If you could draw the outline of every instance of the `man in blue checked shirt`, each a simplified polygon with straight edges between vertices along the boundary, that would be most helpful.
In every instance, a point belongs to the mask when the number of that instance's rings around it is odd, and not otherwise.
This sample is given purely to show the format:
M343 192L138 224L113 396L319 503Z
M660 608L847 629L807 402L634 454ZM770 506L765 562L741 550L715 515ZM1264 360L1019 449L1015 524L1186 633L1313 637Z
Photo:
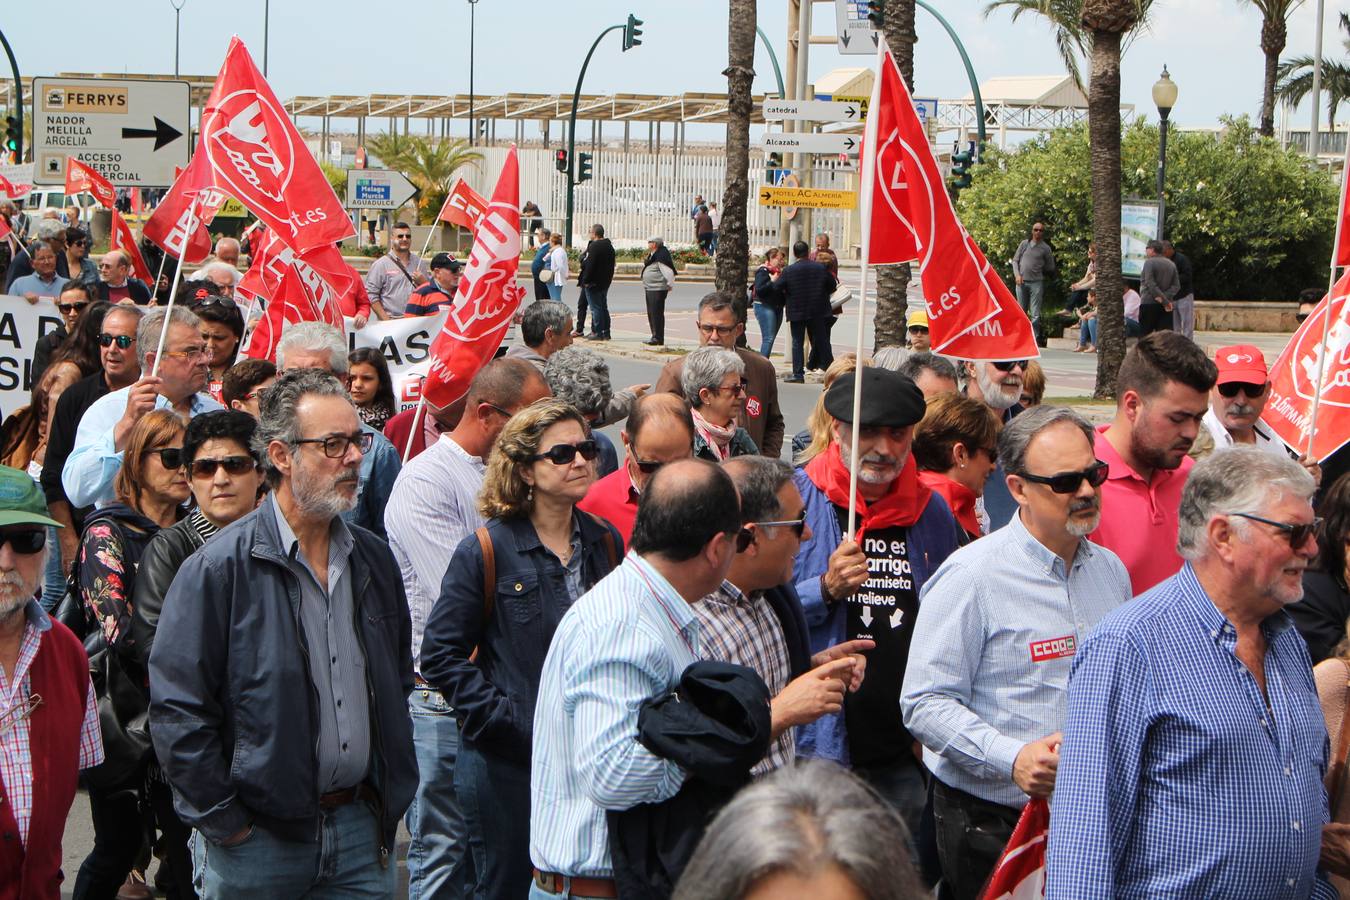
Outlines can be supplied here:
M531 786L530 854L535 868L530 897L538 900L560 895L578 900L617 897L605 812L673 798L684 782L685 770L651 752L637 740L639 704L674 689L686 667L701 657L700 624L690 606L720 587L735 556L741 521L739 501L732 480L716 465L693 459L667 463L652 477L644 491L625 561L566 611L544 662L535 714Z
M938 853L947 890L958 900L976 898L1006 843L1028 797L1047 797L1054 789L1069 670L1076 650L1095 624L1130 597L1128 574L1116 555L1085 538L1098 524L1106 465L1094 458L1092 426L1070 409L1036 405L1009 422L1000 434L998 452L1018 514L1005 526L953 553L923 590L900 701L906 726L924 746L924 759L931 772Z
M1181 498L1178 550L1186 561L1180 572L1105 618L1083 645L1072 667L1058 785L1052 803L1047 859L1049 898L1229 898L1233 900L1337 897L1336 891L1317 868L1328 807L1323 786L1328 740L1305 645L1284 608L1302 598L1302 571L1316 554L1313 479L1297 462L1247 447L1220 450L1193 467Z

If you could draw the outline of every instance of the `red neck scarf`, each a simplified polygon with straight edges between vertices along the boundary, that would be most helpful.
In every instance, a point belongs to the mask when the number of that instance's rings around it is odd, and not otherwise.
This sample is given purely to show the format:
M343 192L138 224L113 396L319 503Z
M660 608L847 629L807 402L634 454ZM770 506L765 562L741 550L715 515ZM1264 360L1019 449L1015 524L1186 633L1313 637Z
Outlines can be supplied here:
M977 538L981 536L980 522L976 510L976 495L966 486L940 473L931 471L919 471L919 480L945 499L958 523L970 536Z
M916 522L924 510L932 491L919 480L916 466L911 456L906 460L900 474L886 495L869 504L858 494L856 501L859 529L855 539L860 539L864 531L911 525ZM843 463L839 442L832 442L826 450L808 462L804 469L809 479L834 505L847 509L849 502L850 471Z

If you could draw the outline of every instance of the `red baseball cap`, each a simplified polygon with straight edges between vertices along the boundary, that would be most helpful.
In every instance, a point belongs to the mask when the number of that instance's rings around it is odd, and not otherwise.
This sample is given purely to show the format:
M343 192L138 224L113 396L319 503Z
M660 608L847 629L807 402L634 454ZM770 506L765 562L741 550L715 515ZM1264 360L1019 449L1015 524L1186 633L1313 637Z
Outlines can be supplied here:
M1253 345L1234 345L1221 348L1217 351L1215 359L1218 369L1217 385L1235 382L1255 384L1265 384L1269 379L1269 375L1262 351Z

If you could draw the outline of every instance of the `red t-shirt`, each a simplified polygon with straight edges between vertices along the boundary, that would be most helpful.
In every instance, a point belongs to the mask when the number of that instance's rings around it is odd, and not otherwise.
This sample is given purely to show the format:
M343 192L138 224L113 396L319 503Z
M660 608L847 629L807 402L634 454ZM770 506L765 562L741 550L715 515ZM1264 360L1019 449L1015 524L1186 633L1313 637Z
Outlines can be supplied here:
M577 505L579 509L607 520L616 528L624 540L625 546L629 543L635 523L639 494L633 487L631 478L626 466L621 464L617 470L592 484L587 494Z

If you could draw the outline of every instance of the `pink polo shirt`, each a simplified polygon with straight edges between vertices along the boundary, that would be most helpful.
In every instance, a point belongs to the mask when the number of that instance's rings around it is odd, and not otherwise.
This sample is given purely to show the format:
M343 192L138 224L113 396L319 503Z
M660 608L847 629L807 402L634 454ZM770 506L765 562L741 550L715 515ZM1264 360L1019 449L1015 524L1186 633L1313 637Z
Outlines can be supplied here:
M1089 540L1113 550L1125 565L1130 576L1133 594L1137 596L1175 574L1181 567L1182 559L1176 551L1181 494L1194 460L1189 457L1184 458L1180 467L1174 470L1155 470L1151 483L1146 483L1120 456L1104 435L1108 426L1098 426L1094 449L1097 458L1109 464L1108 480L1102 486L1102 518L1098 529L1089 536Z

